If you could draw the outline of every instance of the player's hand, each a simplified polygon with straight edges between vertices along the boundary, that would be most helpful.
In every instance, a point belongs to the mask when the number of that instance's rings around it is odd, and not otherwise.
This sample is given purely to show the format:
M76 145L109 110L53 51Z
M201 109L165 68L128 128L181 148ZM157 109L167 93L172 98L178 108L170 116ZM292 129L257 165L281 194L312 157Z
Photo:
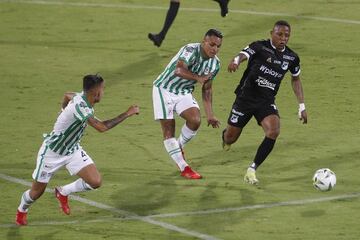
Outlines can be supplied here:
M212 78L212 74L210 72L210 74L199 76L197 80L200 84L204 84L205 83Z
M219 128L220 124L220 121L215 117L210 117L207 119L208 125L209 127L210 125L214 128Z
M139 108L137 105L133 105L129 107L127 111L128 112L126 112L129 117L135 114L139 114L140 109Z
M233 72L234 72L238 69L239 65L240 64L236 63L236 61L234 59L229 63L228 68L228 72L232 73Z
M300 110L298 114L299 116L299 120L302 121L303 124L307 124L307 114L306 110L304 110L300 112Z

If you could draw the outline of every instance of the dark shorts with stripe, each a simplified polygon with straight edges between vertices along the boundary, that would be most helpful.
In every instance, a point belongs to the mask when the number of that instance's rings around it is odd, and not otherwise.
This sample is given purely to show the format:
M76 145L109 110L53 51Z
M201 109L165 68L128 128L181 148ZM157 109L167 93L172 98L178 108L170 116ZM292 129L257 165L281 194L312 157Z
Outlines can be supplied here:
M258 125L261 125L261 121L266 117L273 114L279 116L279 113L275 104L274 101L255 101L237 98L234 103L230 112L228 119L228 124L235 127L242 128L246 126L250 119L254 116L257 121Z

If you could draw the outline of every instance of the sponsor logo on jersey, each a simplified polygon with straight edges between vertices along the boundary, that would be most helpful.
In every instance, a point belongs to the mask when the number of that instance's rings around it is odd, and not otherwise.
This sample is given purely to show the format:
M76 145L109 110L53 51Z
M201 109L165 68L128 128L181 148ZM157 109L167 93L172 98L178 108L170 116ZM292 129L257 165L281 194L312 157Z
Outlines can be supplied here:
M268 88L272 90L275 90L276 84L274 83L272 83L268 80L259 76L258 79L257 78L255 82L259 85L257 86Z
M283 55L283 58L287 60L288 60L292 61L296 58L291 56L285 55Z
M244 113L237 111L234 109L232 109L232 113L233 113L240 116L244 116Z
M289 65L289 62L284 61L282 64L281 68L284 70L287 70Z
M269 57L266 61L270 63L272 62L271 59L271 57Z
M186 47L185 49L186 51L191 53L192 51L193 53L194 49L193 47Z
M267 67L263 65L261 65L260 70L261 71L266 74L268 74L274 77L281 78L283 77L283 74L277 72L272 69Z
M279 64L279 66L282 62L278 60L274 60L275 65L276 64Z

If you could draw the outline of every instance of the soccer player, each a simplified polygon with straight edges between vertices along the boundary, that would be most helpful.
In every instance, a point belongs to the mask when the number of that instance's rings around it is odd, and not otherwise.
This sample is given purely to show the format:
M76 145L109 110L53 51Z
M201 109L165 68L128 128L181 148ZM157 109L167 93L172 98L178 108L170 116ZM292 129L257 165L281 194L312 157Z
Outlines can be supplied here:
M28 208L43 194L49 181L56 171L65 166L71 175L76 175L80 177L77 180L67 185L55 188L55 196L59 200L60 206L65 214L70 215L70 209L68 203L68 195L72 193L92 190L100 187L101 183L101 177L92 159L79 144L80 140L87 125L88 124L100 132L104 132L114 127L132 115L139 113L139 107L135 105L130 106L127 111L110 120L102 121L98 119L94 116L94 105L99 102L102 98L104 90L104 81L102 77L98 75L86 75L83 79L83 93L65 93L62 105L62 110L56 121L52 132L45 136L43 143L38 153L36 168L33 172L32 176L34 180L31 189L25 191L22 195L20 204L17 210L16 221L16 225L26 225Z
M255 41L245 48L236 56L232 59L228 67L228 72L235 72L241 63L248 59L248 64L239 84L235 91L236 97L229 115L227 128L223 132L222 137L224 150L229 150L231 144L237 141L243 129L253 115L264 131L265 137L259 147L253 161L247 170L244 180L250 184L257 184L258 182L255 173L257 169L263 162L270 153L280 132L280 120L278 110L275 104L275 97L278 91L281 82L288 70L291 74L292 87L299 104L298 115L300 120L305 124L307 123L307 113L305 109L303 89L300 79L300 60L297 54L287 46L288 41L290 37L291 28L288 22L281 20L275 23L270 33L272 38L265 40Z
M160 47L168 31L176 17L180 4L180 0L170 0L170 4L165 20L162 30L157 34L153 33L148 33L148 38L153 42L155 46ZM227 15L228 11L228 4L230 0L214 0L214 1L218 2L219 5L221 10L221 16L224 17Z
M186 162L182 151L185 145L195 136L200 125L200 121L201 117L198 103L192 95L196 82L202 86L202 97L208 124L214 128L218 128L220 123L214 115L212 108L212 82L220 69L220 62L216 55L221 47L223 36L221 32L215 29L210 29L206 33L201 43L191 43L184 46L178 52L172 59L165 69L153 83L153 103L155 120L159 120L162 129L165 149L178 166L181 172L181 176L191 179L198 179L202 176L191 169ZM175 122L174 115L175 113L182 117L185 121L178 139L175 138Z

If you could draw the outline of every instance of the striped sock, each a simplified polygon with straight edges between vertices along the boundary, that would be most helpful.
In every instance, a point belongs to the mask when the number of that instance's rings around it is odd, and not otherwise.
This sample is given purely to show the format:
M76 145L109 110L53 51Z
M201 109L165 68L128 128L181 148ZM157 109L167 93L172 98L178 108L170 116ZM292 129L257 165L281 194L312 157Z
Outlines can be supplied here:
M179 144L182 148L187 143L196 135L197 131L194 131L188 128L185 123L182 128L181 131L180 135L178 139Z
M35 202L35 200L31 199L30 194L29 196L30 190L30 189L26 191L25 191L22 196L21 198L21 202L18 208L19 211L22 212L28 212L28 208L29 208L31 204Z
M181 152L181 150L178 142L175 138L172 138L164 140L164 145L171 158L173 159L181 171L183 171L186 166L188 166L188 165L185 161Z
M75 181L71 183L66 185L59 188L60 193L65 196L67 196L72 193L76 192L80 192L92 190L94 189L81 178L80 178Z

